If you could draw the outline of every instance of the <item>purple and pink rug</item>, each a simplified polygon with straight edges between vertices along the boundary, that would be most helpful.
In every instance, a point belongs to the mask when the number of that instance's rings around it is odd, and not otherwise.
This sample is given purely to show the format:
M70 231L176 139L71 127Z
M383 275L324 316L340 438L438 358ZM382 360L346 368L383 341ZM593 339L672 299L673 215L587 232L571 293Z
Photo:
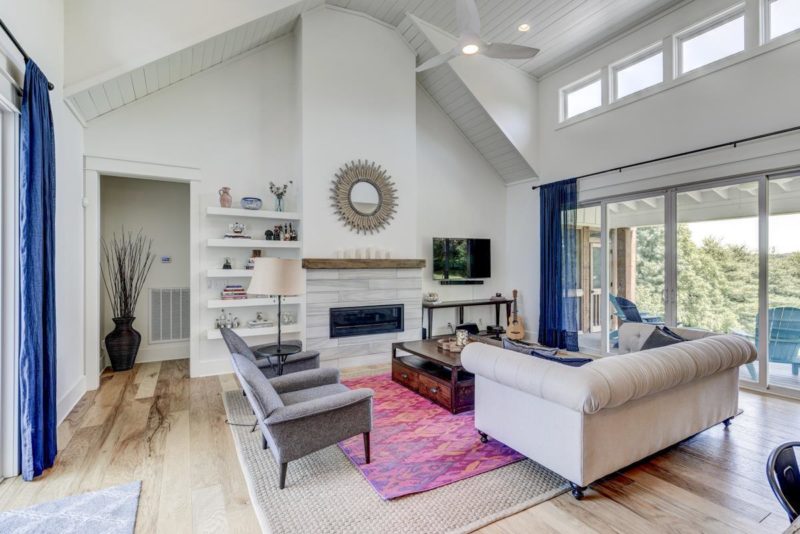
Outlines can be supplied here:
M371 388L375 392L373 410L373 430L371 434L371 464L364 464L363 439L359 436L341 442L339 446L382 498L386 500L430 490L496 469L521 460L525 457L493 439L482 445L475 429L472 411L454 415L443 408L391 381L389 373L346 380L343 382L350 388Z

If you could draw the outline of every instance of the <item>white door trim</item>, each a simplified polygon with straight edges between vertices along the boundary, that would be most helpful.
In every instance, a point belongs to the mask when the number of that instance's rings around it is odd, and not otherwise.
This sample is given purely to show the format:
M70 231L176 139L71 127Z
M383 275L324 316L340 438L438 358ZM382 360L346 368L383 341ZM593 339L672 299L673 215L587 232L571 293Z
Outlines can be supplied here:
M195 367L199 353L199 322L195 319L200 316L199 297L199 231L200 215L198 198L199 184L202 180L201 169L187 166L135 161L95 156L84 156L84 196L83 200L85 227L84 273L85 299L85 372L88 390L98 389L101 369L100 328L101 302L104 297L101 291L100 254L101 231L100 226L100 176L106 175L123 177L188 183L190 188L190 215L189 228L190 250L190 309L193 315L190 330L190 370Z

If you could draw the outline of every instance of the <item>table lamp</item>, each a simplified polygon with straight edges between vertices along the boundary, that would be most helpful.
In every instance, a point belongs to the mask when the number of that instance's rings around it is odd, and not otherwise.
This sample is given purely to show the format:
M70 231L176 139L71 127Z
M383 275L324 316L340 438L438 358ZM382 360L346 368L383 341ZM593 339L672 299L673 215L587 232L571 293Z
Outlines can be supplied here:
M293 259L267 258L254 258L254 266L252 278L247 291L248 295L259 296L276 296L278 300L277 345L269 346L270 351L277 355L281 353L281 304L284 297L304 294L305 285L301 260Z

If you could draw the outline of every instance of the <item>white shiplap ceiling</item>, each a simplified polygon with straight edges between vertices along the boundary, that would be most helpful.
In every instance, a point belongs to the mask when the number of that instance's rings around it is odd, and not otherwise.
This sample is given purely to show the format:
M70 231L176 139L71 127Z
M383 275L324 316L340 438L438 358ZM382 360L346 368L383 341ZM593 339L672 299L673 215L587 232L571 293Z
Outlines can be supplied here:
M291 6L128 72L66 97L67 103L84 123L149 95L182 80L290 33L301 13L325 4L364 13L397 28L416 51L421 61L433 56L436 52L406 15L410 13L450 33L456 33L455 7L453 0L301 0ZM484 40L529 45L542 50L534 59L508 62L533 76L543 75L682 0L477 0L482 22L482 32ZM419 74L418 80L507 183L533 178L536 174L448 65ZM523 21L532 27L524 34L516 29Z

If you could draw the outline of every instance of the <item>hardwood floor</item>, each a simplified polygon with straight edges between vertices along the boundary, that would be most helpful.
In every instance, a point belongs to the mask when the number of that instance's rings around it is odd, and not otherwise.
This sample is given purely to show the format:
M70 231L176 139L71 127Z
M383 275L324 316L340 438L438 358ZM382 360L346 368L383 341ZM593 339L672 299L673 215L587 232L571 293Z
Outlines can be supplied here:
M139 364L130 372L103 375L99 391L87 393L59 428L60 453L55 467L35 482L27 483L16 477L0 482L0 510L16 508L134 480L144 481L137 521L137 533L216 532L246 533L259 531L224 412L221 392L238 388L233 375L189 379L187 360ZM636 533L677 532L781 532L789 524L765 480L764 466L768 453L775 445L800 437L800 403L742 391L741 406L745 411L728 431L719 425L673 448L595 484L580 503L566 494L481 529L482 534L510 534L562 532ZM350 376L387 369L374 367L347 372Z

